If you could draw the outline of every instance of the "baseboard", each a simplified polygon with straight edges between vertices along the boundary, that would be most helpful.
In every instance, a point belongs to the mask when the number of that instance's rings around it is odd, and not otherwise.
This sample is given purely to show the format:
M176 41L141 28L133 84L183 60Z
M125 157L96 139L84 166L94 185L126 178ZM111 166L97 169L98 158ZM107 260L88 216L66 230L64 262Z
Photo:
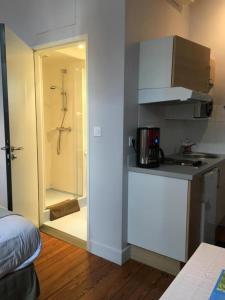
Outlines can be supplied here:
M123 249L122 252L122 264L126 263L129 259L130 261L131 253L131 246L129 245Z
M180 269L180 262L175 260L147 250L138 247L131 244L130 249L130 258L134 260L147 265L155 268L165 272L176 276L179 273Z
M176 276L180 270L180 262L175 260L147 250L137 247L133 245L129 245L125 248L121 250L111 247L95 241L88 241L88 250L93 254L99 256L103 258L119 265L123 265L127 260L132 259L139 262Z
M42 225L40 229L41 231L54 236L67 242L79 247L86 249L93 254L103 258L119 265L123 265L127 260L132 259L139 262L176 276L179 272L181 267L180 262L175 260L147 250L138 247L133 245L129 245L121 250L111 247L95 241L88 241L88 248L86 242L72 236L64 233L60 231L45 225Z
M89 241L88 244L88 250L93 254L103 258L119 265L121 265L125 263L130 257L130 246L127 247L121 250L114 248L108 246L98 242L94 241Z
M87 249L87 242L78 238L75 237L69 234L65 233L61 231L51 227L44 224L40 227L40 231L53 236L66 242L76 246L80 248Z

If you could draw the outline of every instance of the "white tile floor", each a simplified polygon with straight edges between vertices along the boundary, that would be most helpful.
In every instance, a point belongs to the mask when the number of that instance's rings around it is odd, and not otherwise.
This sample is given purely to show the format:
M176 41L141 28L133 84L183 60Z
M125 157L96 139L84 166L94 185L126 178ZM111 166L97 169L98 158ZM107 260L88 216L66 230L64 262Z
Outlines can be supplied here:
M87 241L87 208L85 205L83 208L82 206L80 211L69 215L58 219L53 221L48 221L43 224L66 233L85 241ZM74 199L75 196L73 194L65 193L53 190L47 190L46 193L46 206L49 206L63 201L69 199Z
M45 226L46 225L61 231L76 237L82 240L87 241L87 207L82 207L80 211L69 215L58 219L53 221L49 221L45 222Z
M73 194L52 189L47 189L46 192L45 206L47 207L61 202L69 199L73 199L77 197L75 196L77 195Z

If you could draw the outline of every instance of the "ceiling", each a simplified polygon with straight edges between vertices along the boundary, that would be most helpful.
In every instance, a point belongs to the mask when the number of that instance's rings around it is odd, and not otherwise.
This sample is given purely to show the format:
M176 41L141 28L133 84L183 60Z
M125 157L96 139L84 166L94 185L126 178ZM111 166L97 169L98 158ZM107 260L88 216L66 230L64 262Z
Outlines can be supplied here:
M65 55L75 58L85 60L86 56L86 52L85 45L84 43L80 43L77 45L72 47L68 47L56 50L58 52Z
M72 58L74 58L84 60L86 59L86 46L85 42L78 42L80 43L75 43L65 46L65 45L60 47L45 49L42 51L41 52L42 57L50 57L54 58L55 57L66 56Z

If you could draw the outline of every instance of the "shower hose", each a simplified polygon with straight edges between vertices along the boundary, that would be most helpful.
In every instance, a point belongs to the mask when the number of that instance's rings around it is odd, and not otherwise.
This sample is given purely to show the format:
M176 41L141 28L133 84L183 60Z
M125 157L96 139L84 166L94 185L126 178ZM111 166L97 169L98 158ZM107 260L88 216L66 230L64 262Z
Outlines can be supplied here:
M61 151L61 142L62 134L63 130L62 130L64 126L65 116L66 118L67 110L65 109L64 108L62 121L61 123L58 134L57 147L57 155L60 155Z

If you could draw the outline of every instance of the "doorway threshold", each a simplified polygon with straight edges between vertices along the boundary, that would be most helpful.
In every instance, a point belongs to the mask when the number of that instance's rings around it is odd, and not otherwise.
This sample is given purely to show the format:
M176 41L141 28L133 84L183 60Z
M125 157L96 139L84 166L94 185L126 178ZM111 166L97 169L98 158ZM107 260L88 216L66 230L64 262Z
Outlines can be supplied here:
M64 241L68 243L83 249L87 250L87 241L85 241L69 234L61 231L57 229L51 227L47 225L43 224L40 228L40 231L47 234Z

